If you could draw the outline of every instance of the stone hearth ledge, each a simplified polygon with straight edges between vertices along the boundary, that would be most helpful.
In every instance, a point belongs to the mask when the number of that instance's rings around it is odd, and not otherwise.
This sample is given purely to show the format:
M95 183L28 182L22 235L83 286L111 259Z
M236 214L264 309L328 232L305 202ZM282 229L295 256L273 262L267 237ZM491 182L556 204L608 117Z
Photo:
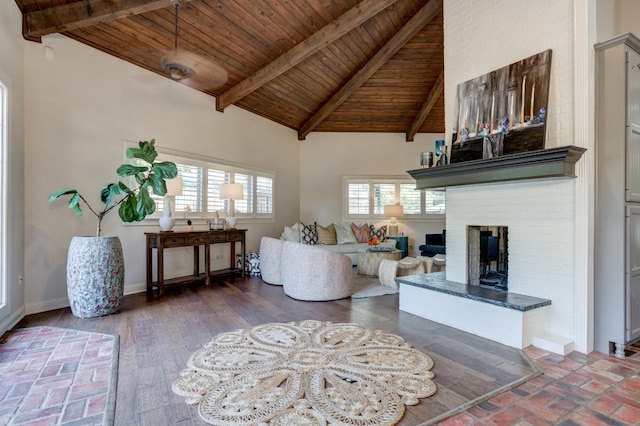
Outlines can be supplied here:
M407 276L395 278L399 285L399 309L432 321L519 349L523 349L537 341L544 341L539 337L544 335L548 312L551 307L551 301L546 299L462 284L446 280L445 272ZM555 352L570 350L573 344L562 344Z
M407 276L395 278L398 283L410 285L448 294L473 300L492 304L510 309L521 311L526 311L538 308L544 306L551 305L551 300L491 289L478 286L471 286L466 284L448 281L445 278L445 272L437 272L435 273Z

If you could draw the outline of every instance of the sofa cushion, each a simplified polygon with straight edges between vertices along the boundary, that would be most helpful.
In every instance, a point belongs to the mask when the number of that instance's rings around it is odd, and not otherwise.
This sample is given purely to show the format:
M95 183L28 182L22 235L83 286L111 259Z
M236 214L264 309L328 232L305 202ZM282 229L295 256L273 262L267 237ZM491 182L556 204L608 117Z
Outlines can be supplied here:
M284 230L281 236L282 240L294 242L301 242L301 234L300 230L301 226L298 222L291 227L285 226Z
M337 243L336 231L333 223L326 227L316 224L316 232L317 230L319 244L324 245L336 245Z
M343 244L354 244L357 242L350 225L335 223L333 223L336 234L337 243L338 245Z
M354 235L357 243L368 243L370 236L370 232L369 225L366 223L361 226L357 226L356 224L352 223L351 228Z
M301 223L301 243L309 245L318 245L318 236L315 222L312 224L306 225L303 223Z

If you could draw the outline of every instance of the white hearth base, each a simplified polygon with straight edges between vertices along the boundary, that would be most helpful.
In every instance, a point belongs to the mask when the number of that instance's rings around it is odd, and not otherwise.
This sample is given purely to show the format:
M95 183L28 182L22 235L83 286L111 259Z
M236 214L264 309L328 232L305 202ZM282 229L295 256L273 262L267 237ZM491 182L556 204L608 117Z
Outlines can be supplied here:
M551 306L544 306L525 311L518 310L431 290L400 282L399 299L399 306L400 310L503 344L516 348L522 349L532 344L535 336L543 335L546 317Z

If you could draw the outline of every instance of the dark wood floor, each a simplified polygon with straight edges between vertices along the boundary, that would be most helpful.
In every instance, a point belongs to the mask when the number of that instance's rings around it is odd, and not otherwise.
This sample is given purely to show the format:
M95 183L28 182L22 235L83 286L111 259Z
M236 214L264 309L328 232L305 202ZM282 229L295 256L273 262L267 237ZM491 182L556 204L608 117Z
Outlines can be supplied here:
M185 404L183 399L171 392L171 383L185 367L188 357L218 333L270 322L285 322L309 319L357 323L400 335L417 349L430 355L435 362L434 371L437 394L408 409L400 425L417 425L428 422L452 410L456 412L478 398L485 399L491 394L536 373L520 351L446 327L398 310L398 295L360 299L347 299L331 302L305 302L293 300L284 295L282 288L265 284L257 276L192 288L188 287L171 290L160 300L148 300L144 294L125 296L121 314L92 319L77 319L66 308L25 317L16 328L46 325L120 335L120 355L115 425L202 425L196 407Z

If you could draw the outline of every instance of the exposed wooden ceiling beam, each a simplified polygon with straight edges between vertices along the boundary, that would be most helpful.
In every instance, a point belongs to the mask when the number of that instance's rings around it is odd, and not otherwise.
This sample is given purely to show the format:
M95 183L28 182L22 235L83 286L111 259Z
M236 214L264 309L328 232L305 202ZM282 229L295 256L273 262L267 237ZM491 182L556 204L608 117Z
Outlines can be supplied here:
M420 9L409 21L406 25L397 32L374 56L313 115L305 122L298 132L298 140L304 140L309 133L323 121L347 99L399 50L442 10L443 4L443 0L430 0L427 4Z
M140 14L171 6L169 0L83 0L83 1L37 10L23 15L23 37L28 40L33 40L49 34L68 31L129 16ZM192 0L182 0L187 2Z
M364 0L324 27L270 63L219 96L216 102L216 110L222 111L228 106L236 102L295 66L310 56L333 42L397 1L398 0Z
M443 70L432 88L425 101L418 112L406 134L406 142L414 142L414 137L435 104L443 90L444 84L444 70Z

